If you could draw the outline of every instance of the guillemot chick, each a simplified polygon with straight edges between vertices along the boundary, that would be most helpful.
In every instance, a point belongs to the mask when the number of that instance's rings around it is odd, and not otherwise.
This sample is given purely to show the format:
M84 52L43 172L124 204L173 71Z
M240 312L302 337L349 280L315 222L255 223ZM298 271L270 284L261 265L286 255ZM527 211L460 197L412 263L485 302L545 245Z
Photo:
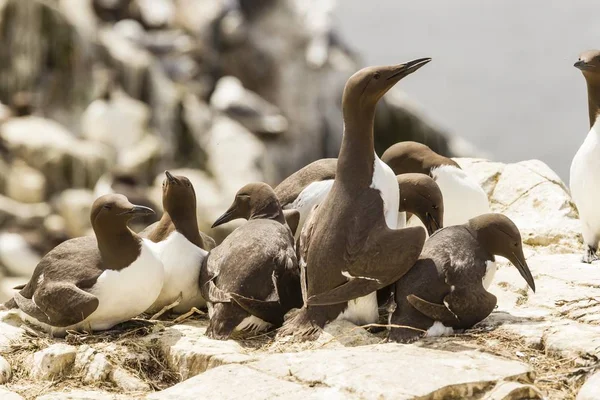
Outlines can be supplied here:
M210 321L206 333L209 337L222 340L228 338L235 331L262 331L274 326L280 326L287 311L302 304L299 272L292 233L286 222L281 206L271 187L263 183L253 183L245 186L239 190L231 207L214 222L214 227L238 218L246 218L247 222L232 232L221 244L211 251L201 270L200 283L203 296L207 299Z
M332 158L318 160L304 167L284 180L274 189L284 210L297 210L300 216L296 233L297 239L308 216L315 206L319 205L325 198L333 185L338 159ZM405 227L406 219L406 212L414 214L419 218L429 234L442 227L443 203L441 191L433 179L428 176L420 174L404 174L397 176L400 198L397 228Z
M395 284L395 300L397 306L390 319L390 324L406 326L414 328L391 328L389 336L390 340L401 342L410 342L424 336L436 336L452 333L454 328L463 329L469 328L486 318L495 308L497 300L495 296L487 291L491 283L496 270L495 256L505 257L514 265L534 292L535 288L534 280L525 260L519 230L510 219L501 214L490 213L473 218L466 224L447 227L436 232L425 243L421 256L412 269Z
M394 282L407 272L417 259L425 239L425 230L416 227L396 230L399 204L399 193L397 179L392 170L378 158L374 151L373 124L376 105L381 97L400 80L429 62L431 58L423 58L400 65L364 68L349 78L344 89L342 104L344 131L333 186L323 201L311 215L302 230L299 250L304 306L294 317L287 319L279 333L283 335L293 335L305 339L317 337L326 323L340 317L359 324L375 322L379 318L376 291Z
M592 50L582 53L574 66L581 70L586 81L587 88L590 129L583 143L573 158L570 170L570 184L571 194L579 212L583 239L587 249L581 261L589 263L598 259L597 251L600 238L600 211L597 204L600 199L600 176L598 172L600 168L600 126L597 122L600 109L600 50Z
M165 171L166 176L162 185L162 197L164 213L159 221L142 231L139 235L148 239L157 244L156 252L164 267L165 275L163 286L158 297L146 312L154 313L173 303L181 296L179 303L170 310L176 313L185 313L194 307L199 308L205 307L206 303L200 292L198 281L201 265L208 254L208 250L214 247L214 240L199 231L196 210L196 197L194 189L189 179L184 176L174 176L169 171Z
M389 165L397 176L406 173L421 173L431 176L436 182L441 190L444 201L444 218L446 226L463 224L473 217L490 212L489 203L487 196L478 183L464 171L451 159L440 155L421 143L407 141L394 144L384 152L381 159Z
M92 205L91 222L96 237L82 237L69 240L56 247L42 258L29 281L5 306L18 308L23 319L56 336L62 336L69 330L95 331L108 329L142 313L155 301L162 288L164 275L163 265L153 251L154 243L140 237L128 228L127 224L132 218L153 213L149 208L131 204L124 195L112 194L100 197Z

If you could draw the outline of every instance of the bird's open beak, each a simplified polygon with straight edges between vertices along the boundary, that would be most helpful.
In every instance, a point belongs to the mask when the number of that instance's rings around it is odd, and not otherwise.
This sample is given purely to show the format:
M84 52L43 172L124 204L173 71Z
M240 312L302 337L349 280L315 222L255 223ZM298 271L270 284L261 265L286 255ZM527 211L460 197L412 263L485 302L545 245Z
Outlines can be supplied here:
M387 80L393 80L397 81L416 71L423 66L428 63L433 59L429 58L421 58L402 64L398 65L393 74L388 77Z
M130 214L137 217L138 216L142 216L151 215L155 214L154 210L148 207L138 205L134 205L131 209L123 212L118 215Z
M528 266L524 258L524 255L522 253L518 255L512 252L512 257L509 259L518 270L521 275L525 280L528 284L531 289L535 292L535 284L534 279Z

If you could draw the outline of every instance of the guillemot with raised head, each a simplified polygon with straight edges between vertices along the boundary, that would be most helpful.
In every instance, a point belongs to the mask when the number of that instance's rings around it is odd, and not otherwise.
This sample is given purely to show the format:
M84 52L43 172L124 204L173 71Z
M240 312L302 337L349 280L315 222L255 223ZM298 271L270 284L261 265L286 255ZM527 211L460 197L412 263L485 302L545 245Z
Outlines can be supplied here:
M398 182L392 170L378 158L374 151L373 124L376 105L381 97L402 78L414 72L429 62L431 58L423 58L399 65L363 68L348 79L344 91L342 101L344 132L333 185L325 199L310 216L301 232L299 253L304 306L294 317L287 319L279 334L296 336L305 339L317 336L326 323L341 316L359 324L374 322L378 319L378 311L376 291L394 282L407 272L417 259L425 239L425 231L419 227L396 230L399 202Z

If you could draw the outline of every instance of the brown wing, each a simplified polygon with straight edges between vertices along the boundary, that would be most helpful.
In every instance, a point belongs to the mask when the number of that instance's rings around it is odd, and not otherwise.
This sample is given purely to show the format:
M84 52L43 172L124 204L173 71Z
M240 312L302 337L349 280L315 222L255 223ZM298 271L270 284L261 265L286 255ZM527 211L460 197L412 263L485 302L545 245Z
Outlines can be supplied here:
M280 202L282 207L292 203L307 186L313 182L331 179L335 178L337 159L333 158L319 159L308 165L291 175L279 184L274 190Z
M419 256L425 240L425 231L420 227L413 227L396 230L387 227L384 217L383 202L378 191L374 189L367 189L357 201L356 208L359 212L352 216L348 229L345 254L344 258L347 269L341 272L347 278L347 282L327 292L313 296L308 299L308 305L326 305L344 302L361 297L395 282L405 274L415 263Z
M300 212L296 210L290 209L286 210L283 210L284 215L286 222L290 228L292 235L295 235L299 224L300 218Z
M218 275L219 271L215 270L213 266L209 264L211 254L204 258L201 268L199 280L200 291L203 298L207 301L214 303L230 302L231 298L228 293L224 292L215 285L214 280Z
M494 309L497 303L497 298L492 294L486 291L482 285L467 288L457 288L445 297L444 302L448 309L454 313L458 317L459 323L455 326L459 328L469 328L486 318Z

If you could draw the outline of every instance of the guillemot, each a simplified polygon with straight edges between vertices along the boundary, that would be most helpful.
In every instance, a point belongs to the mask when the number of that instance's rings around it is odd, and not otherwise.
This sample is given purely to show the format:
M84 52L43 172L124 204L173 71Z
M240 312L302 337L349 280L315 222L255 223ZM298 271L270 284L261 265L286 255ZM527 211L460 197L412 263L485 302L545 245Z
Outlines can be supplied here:
M232 205L212 226L217 226L238 218L246 218L247 222L235 230L218 246L211 252L201 268L200 283L202 294L208 301L210 322L206 332L207 336L217 339L227 339L235 331L250 331L255 332L282 325L284 314L292 308L301 306L302 302L299 271L292 232L288 226L277 197L269 185L262 183L250 183L239 190Z
M196 197L194 188L188 178L184 176L174 176L169 171L165 171L166 176L162 185L162 197L164 213L160 220L140 233L140 236L148 239L157 244L156 253L164 266L165 272L163 287L157 299L146 312L154 313L170 305L179 299L178 304L171 309L176 313L185 313L194 307L199 308L205 307L206 303L200 292L198 281L201 265L207 256L209 250L214 247L214 240L208 236L199 231L196 212Z
M600 126L597 122L600 109L600 50L591 50L582 53L574 66L581 70L586 81L587 87L590 130L583 143L573 158L570 170L570 187L572 197L578 209L584 243L588 247L582 259L586 264L599 259L597 253L600 236L600 211L597 204L600 198L600 177L598 173L600 169Z
M390 340L401 342L411 342L423 336L436 336L452 333L454 328L467 329L485 318L495 309L497 298L487 290L491 283L496 270L495 255L505 257L516 267L531 288L535 293L535 282L524 257L519 230L509 218L501 214L490 213L473 218L466 224L447 227L436 232L425 243L421 256L412 269L395 284L395 294L396 308L390 319L390 324L412 327L414 329L394 327L390 330Z
M294 317L287 319L280 331L279 335L293 335L303 338L313 338L318 335L326 323L339 317L361 324L375 322L378 317L378 312L376 291L394 282L407 272L417 259L425 239L425 230L416 227L397 230L399 199L398 183L392 170L378 158L374 151L373 125L375 109L380 98L400 80L429 62L431 58L423 58L400 65L364 68L350 77L345 86L342 101L344 132L333 185L326 197L309 218L302 230L299 250L304 306Z
M381 159L391 167L395 174L400 175L406 173L421 173L429 175L435 180L442 192L445 210L444 215L445 225L448 226L466 223L470 218L490 212L489 202L487 196L478 183L464 171L460 167L454 160L438 154L425 145L417 142L406 141L394 144L384 152Z
M131 204L124 195L112 194L100 197L92 204L91 221L95 236L71 239L57 246L42 258L29 281L5 306L18 308L23 319L56 336L62 336L69 330L83 330L90 331L105 330L142 313L155 301L162 288L164 275L163 265L154 253L152 242L141 238L127 227L131 218L154 213L150 208Z

